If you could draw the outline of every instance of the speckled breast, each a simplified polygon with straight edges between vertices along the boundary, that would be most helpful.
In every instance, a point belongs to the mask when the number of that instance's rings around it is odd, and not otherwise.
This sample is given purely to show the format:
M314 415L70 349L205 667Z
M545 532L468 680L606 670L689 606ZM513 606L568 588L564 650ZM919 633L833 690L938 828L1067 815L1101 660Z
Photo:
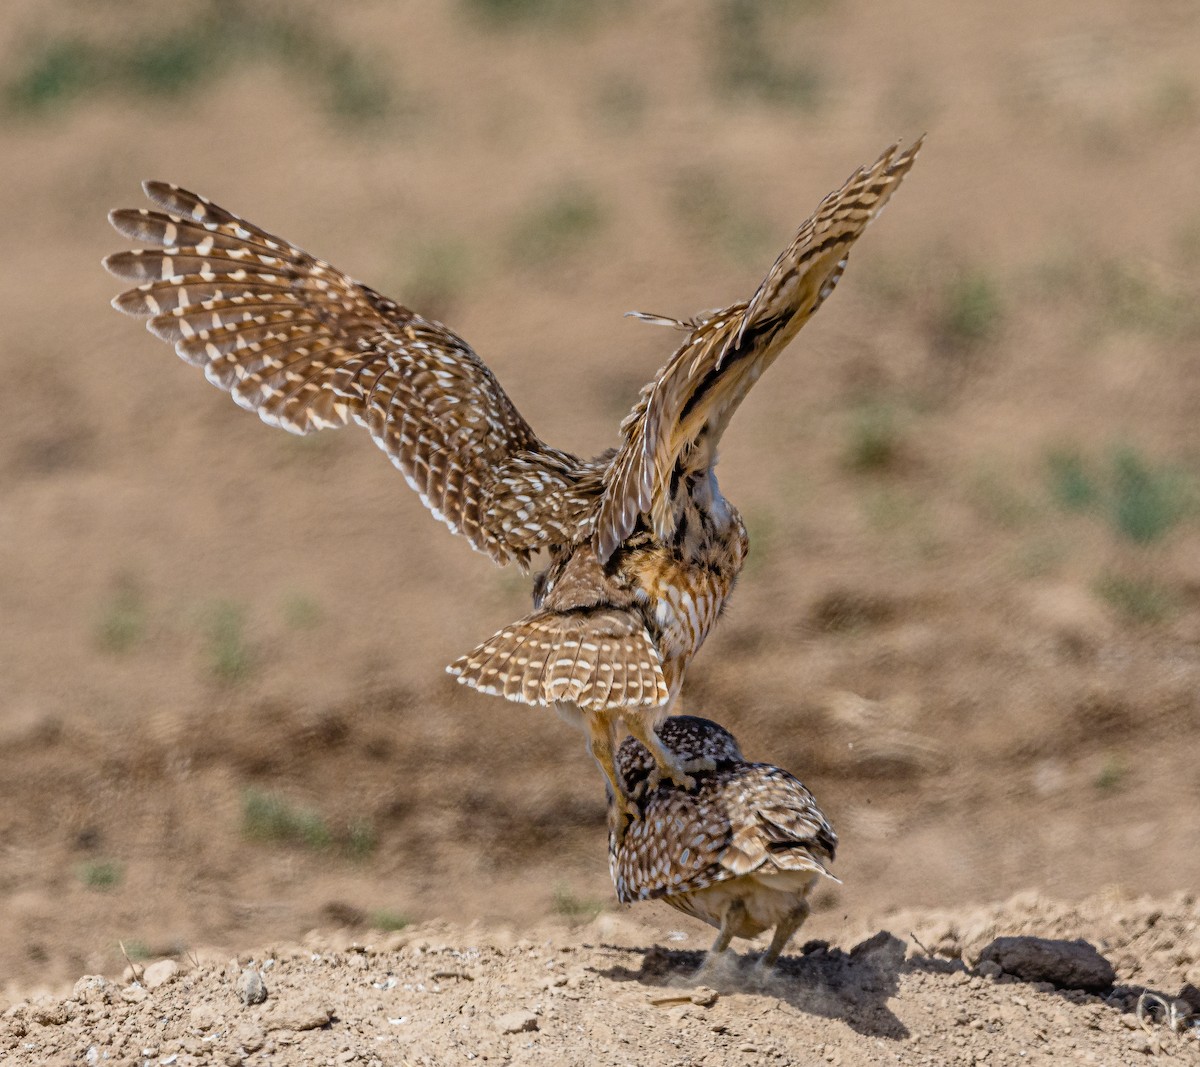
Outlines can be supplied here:
M665 664L677 659L680 671L701 646L711 630L732 590L744 561L748 542L740 517L735 517L726 535L710 544L697 561L682 559L660 545L643 554L636 567L636 595L657 632L657 644Z

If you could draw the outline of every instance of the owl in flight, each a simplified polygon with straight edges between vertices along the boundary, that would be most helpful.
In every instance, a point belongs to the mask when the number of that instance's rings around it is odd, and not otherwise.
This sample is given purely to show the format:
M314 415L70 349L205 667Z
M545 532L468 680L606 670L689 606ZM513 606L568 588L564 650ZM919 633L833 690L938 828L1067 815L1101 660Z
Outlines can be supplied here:
M149 181L142 187L157 209L116 209L109 220L120 233L149 247L116 253L103 261L110 273L138 284L112 301L118 310L148 319L147 328L264 422L301 435L356 422L364 426L436 517L499 565L514 562L528 572L533 555L544 549L549 562L533 581L533 611L492 636L447 668L465 685L521 703L553 706L584 730L590 750L623 804L613 751L628 731L654 755L655 773L685 787L710 761L683 761L660 742L654 728L673 711L685 670L717 618L743 564L748 540L739 512L721 495L714 472L720 436L749 389L832 291L846 267L849 248L889 198L915 160L921 141L904 150L895 145L821 202L748 300L683 321L648 315L638 317L679 330L680 343L621 424L618 447L589 460L543 443L472 348L451 330L383 296L332 266L173 183Z

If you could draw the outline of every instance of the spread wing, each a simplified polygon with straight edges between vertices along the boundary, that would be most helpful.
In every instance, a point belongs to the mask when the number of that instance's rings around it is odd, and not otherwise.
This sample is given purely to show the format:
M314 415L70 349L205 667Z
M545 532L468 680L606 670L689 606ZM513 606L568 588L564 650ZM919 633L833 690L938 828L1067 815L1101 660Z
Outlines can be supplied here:
M514 560L524 565L538 547L587 537L599 487L599 473L573 456L542 444L493 375L468 345L447 328L394 303L331 266L195 194L166 183L145 182L146 195L163 210L132 209L112 211L110 221L120 233L151 247L110 255L103 263L114 275L140 284L113 299L116 309L149 319L147 329L172 344L184 361L204 368L206 378L269 424L299 435L356 422L364 426L436 517L498 563Z
M711 464L722 432L748 390L832 292L845 268L850 247L880 211L912 165L922 144L921 139L905 150L894 144L873 164L856 171L840 189L825 198L776 261L751 299L684 323L654 315L638 315L646 321L683 328L688 335L655 380L645 388L637 406L622 425L623 444L605 475L605 494L596 528L597 552L603 561L630 535L641 515L648 516L659 539L668 540L675 526L669 485L677 469L695 470Z

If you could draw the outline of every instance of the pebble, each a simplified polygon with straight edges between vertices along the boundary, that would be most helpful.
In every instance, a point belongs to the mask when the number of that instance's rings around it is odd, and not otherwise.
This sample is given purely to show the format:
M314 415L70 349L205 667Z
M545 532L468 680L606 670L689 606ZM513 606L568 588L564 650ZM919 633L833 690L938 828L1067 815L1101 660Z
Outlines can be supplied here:
M497 1029L504 1034L510 1034L534 1031L539 1029L539 1021L537 1015L527 1010L517 1010L502 1015L496 1019L495 1024Z
M262 977L256 970L248 968L241 973L238 990L240 999L245 1005L252 1005L264 1002L267 998L268 992Z
M269 1009L264 1015L262 1022L263 1026L272 1031L303 1031L312 1030L326 1025L333 1016L332 1008L322 1003L281 1004L275 1003L273 1011ZM282 1042L284 1038L282 1033L277 1033L275 1039Z
M179 971L179 965L172 959L162 959L145 967L142 978L142 984L148 989L156 989L172 981L177 975Z

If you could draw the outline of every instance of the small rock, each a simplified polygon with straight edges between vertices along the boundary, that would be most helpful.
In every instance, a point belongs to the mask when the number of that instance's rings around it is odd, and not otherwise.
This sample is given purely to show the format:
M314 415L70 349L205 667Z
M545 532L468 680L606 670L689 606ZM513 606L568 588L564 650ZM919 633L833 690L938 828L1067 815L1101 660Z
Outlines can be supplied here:
M502 1034L512 1034L539 1030L539 1019L533 1012L525 1010L519 1010L504 1014L496 1019L496 1027Z
M99 999L104 999L108 984L105 978L99 975L86 975L77 980L72 991L72 999L82 1002L88 1002Z
M1149 1035L1142 1033L1132 1035L1129 1040L1127 1047L1132 1051L1145 1054L1152 1054L1155 1050L1155 1046Z
M711 1007L718 999L718 994L716 990L706 987L699 987L691 993L689 998L692 1003L698 1006L705 1007Z
M310 1003L283 1005L276 1003L274 1011L265 1012L262 1023L265 1028L272 1031L304 1031L319 1028L329 1023L333 1016L332 1008L324 1004ZM283 1040L281 1035L276 1040Z
M267 1000L268 992L260 973L252 968L248 968L242 972L238 987L239 996L242 1002L247 1005L259 1004Z
M998 964L1003 972L1028 982L1049 982L1058 988L1081 989L1095 992L1110 989L1116 977L1115 968L1089 943L1082 940L1068 941L1026 936L997 938L982 950L980 968L988 961Z
M147 966L143 971L142 983L146 988L151 990L161 987L174 979L180 970L178 964L173 959L162 959Z

